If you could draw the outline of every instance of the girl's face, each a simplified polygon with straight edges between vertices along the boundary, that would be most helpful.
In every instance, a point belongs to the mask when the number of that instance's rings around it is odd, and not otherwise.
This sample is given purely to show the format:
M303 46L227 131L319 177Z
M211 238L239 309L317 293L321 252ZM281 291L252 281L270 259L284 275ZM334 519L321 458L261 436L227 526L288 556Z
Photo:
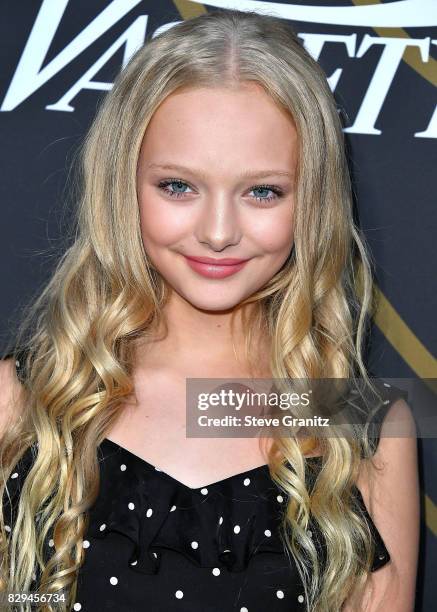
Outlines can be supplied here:
M218 88L195 88L181 90L169 96L156 110L145 133L138 163L137 188L143 244L155 268L176 293L198 309L213 311L231 309L266 284L283 265L293 246L293 214L295 193L294 176L296 171L298 148L297 133L291 118L255 83L246 83L237 91ZM193 258L213 258L219 265L221 259L232 258L248 261L240 266L214 266L190 264L187 256Z

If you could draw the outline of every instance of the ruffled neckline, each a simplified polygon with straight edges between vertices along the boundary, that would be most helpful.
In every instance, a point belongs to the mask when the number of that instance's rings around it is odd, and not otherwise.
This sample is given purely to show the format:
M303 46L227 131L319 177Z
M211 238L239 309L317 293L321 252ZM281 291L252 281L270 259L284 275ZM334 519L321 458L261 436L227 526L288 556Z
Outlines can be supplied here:
M287 502L287 496L271 478L268 464L263 464L201 487L191 488L109 438L105 438L99 446L101 484L98 498L89 513L88 535L104 540L112 531L130 538L133 548L128 563L132 570L146 574L156 574L159 570L161 557L166 549L178 552L200 567L219 568L225 566L231 572L244 571L253 555L264 552L284 554L285 550L280 533L280 521ZM314 537L317 543L316 530L311 526ZM319 461L320 457L307 458Z
M97 500L88 512L89 520L84 539L91 537L103 540L112 532L123 535L131 541L131 551L127 562L130 569L143 574L156 574L159 570L161 559L166 550L178 552L199 567L216 568L226 567L231 573L245 570L253 556L262 553L289 554L282 539L280 525L289 498L271 477L268 464L255 467L199 488L192 488L106 437L98 447L100 483ZM21 483L32 463L35 449L31 446L19 462L9 480L12 505L4 499L6 514L12 510L12 525L15 521ZM372 571L384 565L391 559L381 537L368 512L359 489L354 487L356 502L369 525L376 546ZM326 561L324 539L314 519L310 516L308 532L316 547L322 567ZM306 457L310 469L306 472L309 486L317 474L322 456Z

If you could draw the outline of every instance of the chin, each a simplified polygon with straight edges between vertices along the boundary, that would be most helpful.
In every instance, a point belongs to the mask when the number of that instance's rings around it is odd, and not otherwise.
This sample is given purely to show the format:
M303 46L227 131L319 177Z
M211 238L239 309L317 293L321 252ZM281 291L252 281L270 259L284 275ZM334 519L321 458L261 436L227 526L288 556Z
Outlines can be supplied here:
M245 298L241 297L229 297L217 294L216 296L212 295L211 296L201 295L199 292L195 295L182 294L183 299L193 306L195 308L205 311L217 312L230 310L236 307Z

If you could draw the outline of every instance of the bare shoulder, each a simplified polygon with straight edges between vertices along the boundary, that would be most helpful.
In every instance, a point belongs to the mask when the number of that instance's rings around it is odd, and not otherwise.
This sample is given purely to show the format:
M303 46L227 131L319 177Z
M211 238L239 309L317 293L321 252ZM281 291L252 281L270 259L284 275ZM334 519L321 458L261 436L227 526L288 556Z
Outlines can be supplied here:
M0 438L8 426L17 419L19 418L22 410L23 388L17 376L14 359L12 358L0 359Z
M419 544L420 522L420 494L418 470L417 433L414 417L410 406L402 397L394 401L383 420L379 444L374 456L373 466L364 461L357 484L362 494L367 508L390 554L390 562L371 574L372 595L373 603L390 602L391 609L401 612L411 612L414 608L414 602Z

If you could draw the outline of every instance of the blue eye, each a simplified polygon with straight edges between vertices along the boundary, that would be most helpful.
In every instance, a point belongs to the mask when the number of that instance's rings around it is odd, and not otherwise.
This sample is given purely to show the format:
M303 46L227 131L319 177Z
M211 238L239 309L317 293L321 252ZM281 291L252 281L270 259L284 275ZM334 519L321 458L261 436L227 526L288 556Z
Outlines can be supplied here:
M191 189L187 183L180 179L169 179L159 182L158 187L169 196L178 198L182 197L187 193L186 189L187 187ZM262 194L254 197L258 202L269 202L272 200L279 198L283 196L283 192L280 188L270 185L256 185L251 188L252 191L264 192L265 196L264 198ZM267 196L266 192L271 191L274 195ZM175 191L173 186L177 186ZM172 189L167 188L171 185Z
M279 188L268 185L260 185L252 188L252 191L259 191L266 192L270 191L274 193L276 195L272 196L266 197L255 196L255 199L262 202L268 202L274 199L283 195L283 192Z
M173 197L179 197L183 196L186 191L173 191L168 189L168 186L172 185L176 185L178 190L183 187L188 187L187 183L179 179L168 179L170 180L161 181L158 186L162 190L169 195Z

